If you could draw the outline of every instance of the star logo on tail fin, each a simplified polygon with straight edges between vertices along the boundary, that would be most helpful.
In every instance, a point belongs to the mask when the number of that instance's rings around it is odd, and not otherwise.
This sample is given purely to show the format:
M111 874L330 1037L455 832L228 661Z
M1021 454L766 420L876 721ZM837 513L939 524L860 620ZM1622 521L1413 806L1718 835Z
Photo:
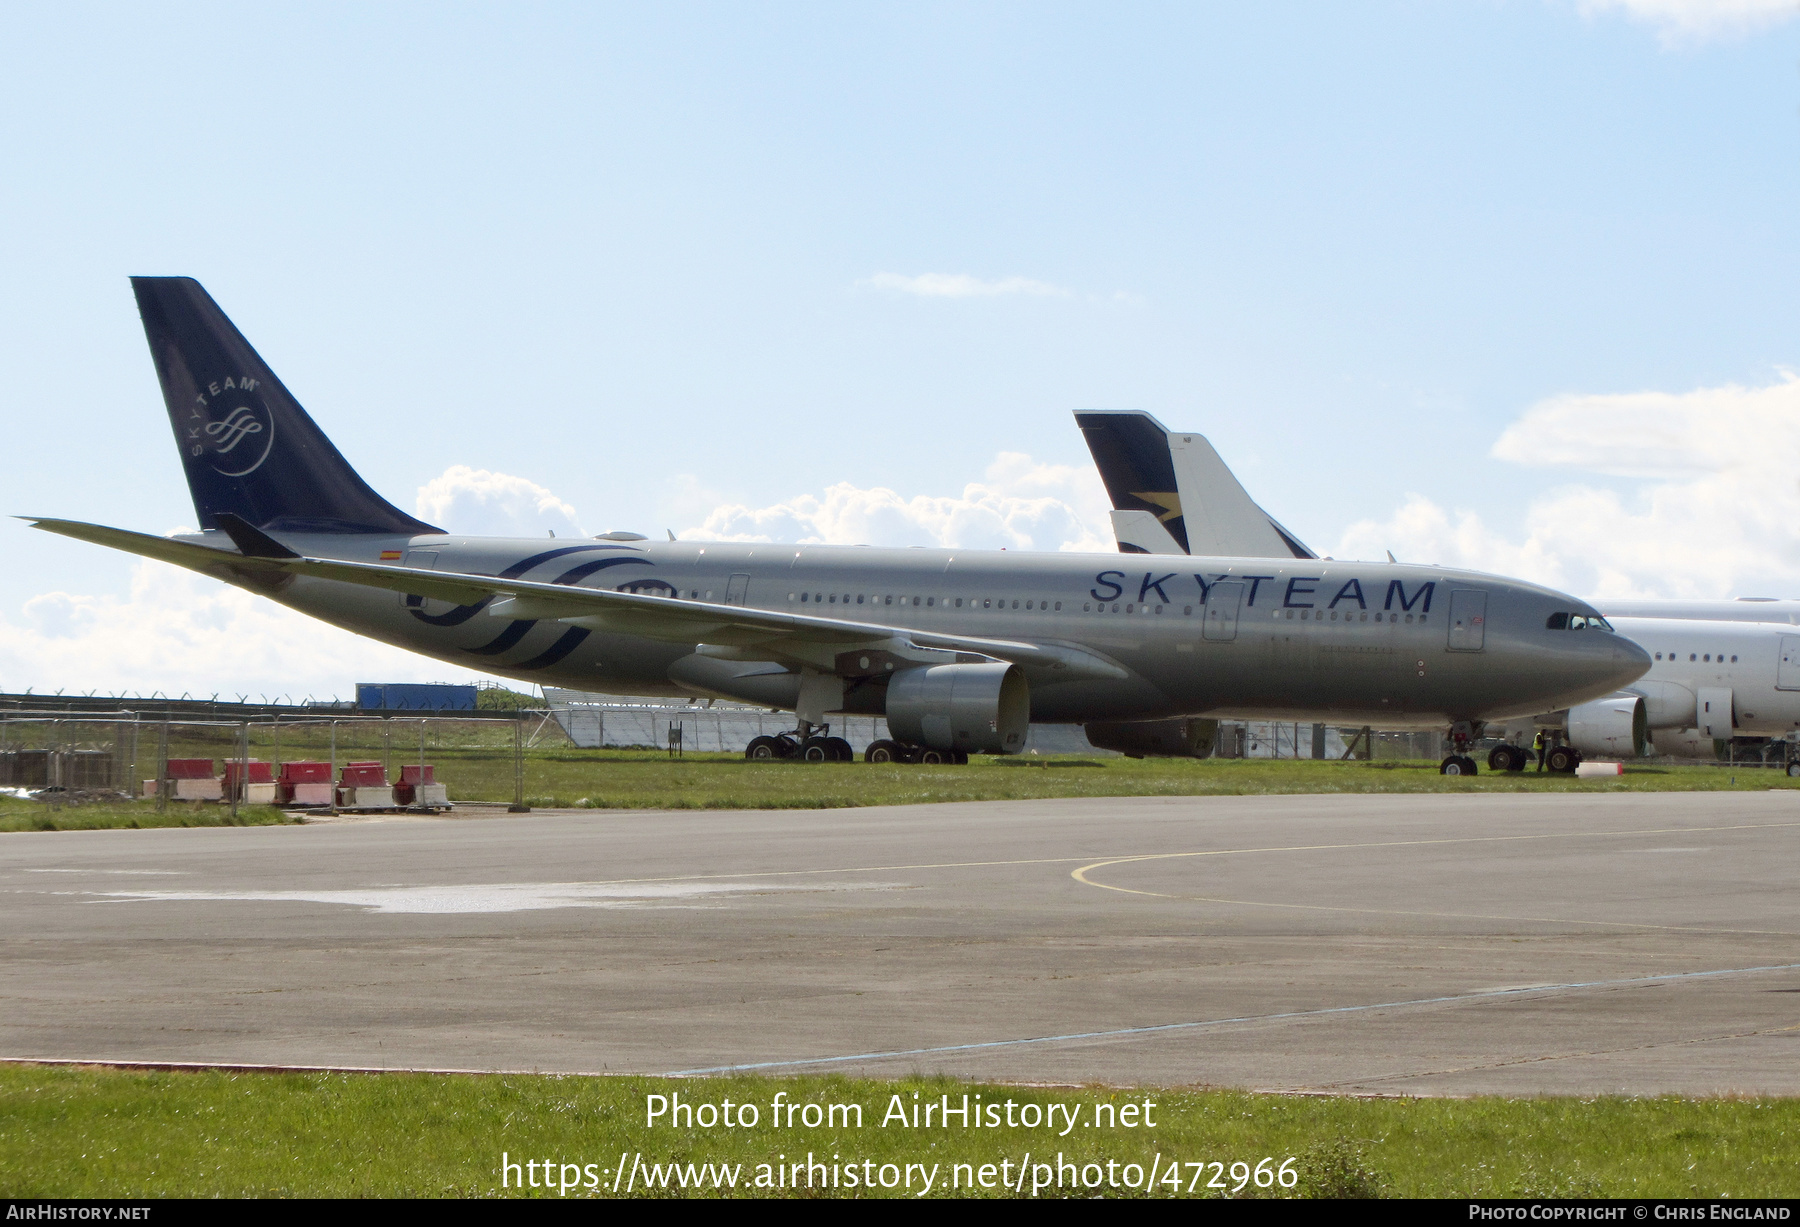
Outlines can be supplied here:
M1157 516L1159 522L1165 523L1183 516L1179 492L1131 492L1132 496L1165 510Z

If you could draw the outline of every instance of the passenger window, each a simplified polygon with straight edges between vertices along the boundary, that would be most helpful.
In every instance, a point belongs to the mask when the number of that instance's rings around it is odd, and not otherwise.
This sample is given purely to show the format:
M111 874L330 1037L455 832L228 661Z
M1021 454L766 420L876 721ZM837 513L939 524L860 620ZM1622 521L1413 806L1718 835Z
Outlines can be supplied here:
M1739 657L1735 654L1731 656L1731 663L1737 663Z
M1184 616L1191 616L1193 612L1193 607L1191 606L1184 606Z
M954 604L954 608L961 608L963 605L963 598L956 598Z
M1689 659L1690 662L1694 662L1696 659L1696 655L1690 652Z
M807 603L809 599L809 594L802 593L800 597L802 603Z
M1055 603L1054 611L1061 611L1062 607L1062 603L1059 601Z

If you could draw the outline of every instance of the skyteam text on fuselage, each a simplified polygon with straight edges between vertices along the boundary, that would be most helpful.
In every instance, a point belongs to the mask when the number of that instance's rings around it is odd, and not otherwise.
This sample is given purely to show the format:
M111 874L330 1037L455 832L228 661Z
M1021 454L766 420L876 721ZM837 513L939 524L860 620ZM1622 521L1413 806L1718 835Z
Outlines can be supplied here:
M580 542L479 538L444 532L399 511L366 486L196 281L184 278L132 279L202 531L166 538L64 520L34 519L38 527L201 571L351 630L440 659L540 684L624 694L727 697L796 711L800 745L842 758L821 733L834 713L884 714L893 737L883 754L927 759L1022 750L1028 721L1113 725L1225 714L1435 728L1516 716L1607 694L1644 672L1649 659L1628 640L1547 630L1553 612L1593 613L1583 603L1543 587L1474 572L1300 558L1182 558L1180 566L1121 566L1118 555L594 539Z

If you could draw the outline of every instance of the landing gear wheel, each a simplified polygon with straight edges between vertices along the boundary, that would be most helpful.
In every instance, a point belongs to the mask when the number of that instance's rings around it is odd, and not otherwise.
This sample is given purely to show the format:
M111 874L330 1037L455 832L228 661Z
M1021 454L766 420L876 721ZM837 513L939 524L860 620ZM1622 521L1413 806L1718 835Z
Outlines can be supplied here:
M884 738L870 743L866 748L864 754L864 762L876 764L893 764L904 763L908 760L905 748L896 742Z
M754 761L768 761L784 757L782 744L777 738L768 736L758 736L749 742L745 752L745 758Z
M1579 755L1573 748L1565 746L1556 746L1549 751L1545 759L1545 766L1551 773L1573 774L1579 762Z
M916 761L923 765L943 765L954 762L954 758L951 752L930 748L924 748L918 752Z
M1472 775L1476 774L1476 764L1472 758L1464 755L1450 755L1445 758L1440 765L1440 774L1454 776Z
M1788 762L1786 769L1786 774L1790 777L1800 777L1800 760L1793 760Z
M831 752L831 761L844 763L855 762L855 753L849 742L843 738L833 736L824 739Z
M1509 744L1504 744L1492 750L1488 758L1489 770L1496 771L1518 772L1523 770L1526 764L1526 756L1522 750Z
M821 763L835 760L835 753L829 738L817 737L809 737L800 746L800 757L805 761L811 763Z

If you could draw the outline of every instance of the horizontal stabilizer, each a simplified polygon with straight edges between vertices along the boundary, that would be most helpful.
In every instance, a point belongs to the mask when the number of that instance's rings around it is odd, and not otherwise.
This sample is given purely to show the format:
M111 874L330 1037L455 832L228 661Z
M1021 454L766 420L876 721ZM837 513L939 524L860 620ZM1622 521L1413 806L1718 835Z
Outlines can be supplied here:
M242 554L252 557L265 558L295 558L299 555L251 526L232 513L218 513L219 526L224 530Z
M1114 510L1110 514L1114 535L1121 552L1185 556L1185 552L1157 519L1148 512L1125 510Z

